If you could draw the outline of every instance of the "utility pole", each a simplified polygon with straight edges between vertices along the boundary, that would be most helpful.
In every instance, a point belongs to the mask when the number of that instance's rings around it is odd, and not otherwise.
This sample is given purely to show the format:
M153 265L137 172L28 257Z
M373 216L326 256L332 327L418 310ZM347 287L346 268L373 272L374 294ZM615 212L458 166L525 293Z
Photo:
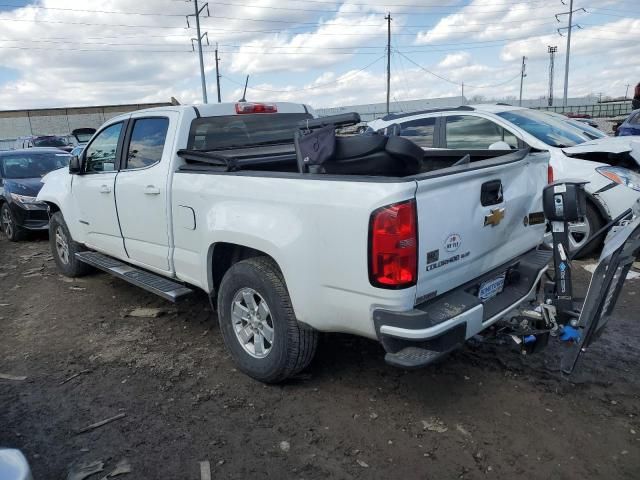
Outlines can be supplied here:
M626 84L625 96L624 99L627 100L628 98L628 92L630 85L631 84Z
M549 77L549 87L548 106L553 106L553 92L554 70L554 62L555 54L557 51L557 46L548 46L548 53L550 54Z
M522 102L523 86L524 77L526 76L526 58L524 55L522 58L521 77L520 82L519 105L520 106L522 106Z
M218 103L222 103L221 102L220 79L219 66L218 47L218 43L216 43L215 56L216 75L217 89L217 95Z
M388 38L387 39L387 82L386 105L386 111L388 115L390 112L390 75L391 75L390 71L391 51L391 22L392 18L389 11L385 18L387 21Z
M567 106L568 90L569 67L570 59L570 55L571 35L573 26L573 13L577 12L581 10L586 12L585 8L573 9L573 0L570 0L569 11L556 14L555 16L557 21L560 22L559 16L564 15L568 15L568 27L563 27L558 29L558 34L562 36L561 30L567 29L567 45L566 49L565 72L564 86L563 105L565 107ZM579 25L576 25L577 28L583 28ZM560 1L565 5L564 0Z
M199 58L202 89L203 103L208 104L207 95L205 73L202 46L202 41L205 36L207 39L207 45L209 45L209 41L207 31L201 34L200 21L200 16L205 7L207 11L207 16L210 16L208 5L206 2L201 8L198 8L198 0L194 0L195 9L195 13L186 16L188 29L190 28L189 17L194 16L196 20L196 24L197 38L191 38L192 48L195 52L194 41L197 41L198 47Z

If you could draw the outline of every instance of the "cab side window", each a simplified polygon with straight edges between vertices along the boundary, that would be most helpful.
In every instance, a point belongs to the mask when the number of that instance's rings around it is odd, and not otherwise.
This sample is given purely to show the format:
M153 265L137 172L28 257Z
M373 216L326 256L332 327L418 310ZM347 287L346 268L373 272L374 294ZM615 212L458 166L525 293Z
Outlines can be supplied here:
M116 160L118 141L123 127L123 123L119 122L108 127L101 131L91 144L86 149L86 154L85 173L93 173L114 171L116 167Z
M432 148L434 145L434 136L436 120L436 116L430 118L426 118L408 121L401 124L401 128L400 135L411 140L422 148Z
M446 118L446 144L448 149L488 149L490 145L496 142L503 141L503 133L504 129L493 122L483 118L470 115L454 115Z
M135 169L148 167L160 162L162 157L170 119L162 117L157 118L144 118L135 120L127 150L126 169Z

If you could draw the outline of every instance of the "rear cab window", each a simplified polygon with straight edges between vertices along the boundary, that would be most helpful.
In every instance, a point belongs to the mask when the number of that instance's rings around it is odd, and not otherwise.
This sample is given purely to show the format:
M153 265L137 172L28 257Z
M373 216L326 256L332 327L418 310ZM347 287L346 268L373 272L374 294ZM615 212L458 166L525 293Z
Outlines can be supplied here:
M187 148L191 150L199 150L203 151L270 144L287 143L293 143L294 136L299 121L313 118L309 113L280 113L276 114L248 114L198 118L193 120L191 124Z

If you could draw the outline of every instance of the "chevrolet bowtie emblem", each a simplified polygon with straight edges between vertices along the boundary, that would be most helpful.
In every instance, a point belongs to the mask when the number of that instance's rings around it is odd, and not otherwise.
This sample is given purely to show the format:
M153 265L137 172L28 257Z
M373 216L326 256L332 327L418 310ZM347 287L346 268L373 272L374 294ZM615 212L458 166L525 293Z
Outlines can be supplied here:
M484 221L484 226L492 225L492 227L498 225L502 220L505 216L505 208L498 208L496 209L491 209L490 214L485 216Z

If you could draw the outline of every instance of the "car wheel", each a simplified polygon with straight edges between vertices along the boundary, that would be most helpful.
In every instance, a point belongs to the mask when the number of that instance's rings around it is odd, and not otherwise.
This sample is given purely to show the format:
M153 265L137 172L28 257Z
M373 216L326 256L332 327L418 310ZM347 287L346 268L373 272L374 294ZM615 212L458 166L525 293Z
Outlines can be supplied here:
M2 230L6 236L9 240L15 242L23 239L25 235L25 232L17 226L15 219L7 203L3 203L0 212L0 225Z
M596 208L589 202L586 203L586 214L584 218L577 222L569 222L569 251L573 252L582 247L592 235L598 231L604 225L604 221ZM602 245L603 239L601 238L590 245L583 251L580 254L576 259L581 259L589 256L599 249ZM545 234L545 244L549 249L553 249L551 232Z
M311 361L315 353L318 340L317 332L300 324L296 319L282 274L277 266L272 260L265 257L255 257L238 262L227 271L222 280L217 297L217 305L220 326L227 349L240 370L255 379L267 383L275 383L280 382L303 370Z
M81 245L74 241L71 236L63 216L61 212L56 212L51 217L49 225L49 239L52 255L57 266L64 276L71 277L77 277L85 275L93 270L90 266L80 261L75 257L75 253L87 250Z

